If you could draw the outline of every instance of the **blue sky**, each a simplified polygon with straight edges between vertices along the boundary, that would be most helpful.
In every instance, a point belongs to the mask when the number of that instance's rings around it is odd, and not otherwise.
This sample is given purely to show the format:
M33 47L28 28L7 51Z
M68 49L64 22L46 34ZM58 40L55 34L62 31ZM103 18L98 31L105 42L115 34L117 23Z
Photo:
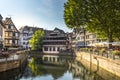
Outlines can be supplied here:
M63 18L64 12L63 13L64 9L64 3L68 0L0 0L0 13L4 18L7 17L11 17L13 21L18 29L22 26L28 25L31 26L36 26L41 27L45 29L49 29L51 30L55 28L56 27L57 27L64 30L65 32L70 31L71 31L71 30L67 28L64 22L64 16Z

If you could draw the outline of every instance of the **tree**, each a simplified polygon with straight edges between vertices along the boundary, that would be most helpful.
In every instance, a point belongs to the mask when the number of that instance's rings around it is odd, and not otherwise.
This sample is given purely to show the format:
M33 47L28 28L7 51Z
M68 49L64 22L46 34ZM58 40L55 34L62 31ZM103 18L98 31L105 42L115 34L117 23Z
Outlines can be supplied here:
M109 42L113 42L115 39L119 39L118 34L120 34L120 24L119 26L120 20L120 0L69 0L65 3L64 8L65 8L64 13L64 17L66 25L70 28L78 27L76 28L78 28L82 26L86 26L86 29L93 33L97 34L100 38L108 39ZM110 47L111 49L111 44Z
M31 39L30 38L29 42L32 47L31 46L32 50L42 50L43 42L42 42L44 35L44 31L42 30L37 30L33 35Z

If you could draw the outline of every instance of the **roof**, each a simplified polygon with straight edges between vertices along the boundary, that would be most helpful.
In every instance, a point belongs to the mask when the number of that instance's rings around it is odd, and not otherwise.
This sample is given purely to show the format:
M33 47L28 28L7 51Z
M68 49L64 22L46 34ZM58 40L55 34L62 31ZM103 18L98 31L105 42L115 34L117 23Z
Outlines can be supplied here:
M38 30L43 30L43 28L35 27L28 26L24 26L19 29L21 32L22 32L26 30L29 31L33 31L34 32Z
M1 26L5 28L5 26L2 20L3 18L0 13L0 22Z
M59 33L66 33L62 30L57 28L55 28L54 31L57 30L61 32Z
M13 21L12 20L12 19L7 17L4 22L4 24L10 25L14 25Z
M48 35L52 32L54 31L50 30L44 30L46 37Z
M0 20L4 19L3 18L1 14L0 15Z
M1 20L0 23L1 24L4 29L5 27L5 26L3 22Z
M45 36L50 36L55 34L59 35L63 35L66 34L63 30L56 28L53 30L44 30L45 34Z
M15 26L12 20L12 19L7 17L4 22L5 25L10 25L14 26L15 29L19 32L17 28Z

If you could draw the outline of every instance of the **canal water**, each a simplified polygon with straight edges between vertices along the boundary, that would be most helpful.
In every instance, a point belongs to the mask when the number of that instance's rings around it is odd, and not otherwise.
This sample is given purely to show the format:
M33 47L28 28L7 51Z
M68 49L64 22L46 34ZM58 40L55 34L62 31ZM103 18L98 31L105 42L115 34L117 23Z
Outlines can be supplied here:
M0 80L109 80L111 79L109 79L111 75L108 75L108 74L104 77L105 76L100 76L96 73L98 72L93 72L85 67L80 61L76 61L76 58L74 57L57 56L48 55L44 55L40 57L32 57L29 59L28 60L28 64L24 67L18 69L14 69L9 71L0 73ZM116 78L116 76L112 76L111 80L116 80L120 80L120 78ZM107 71L103 70L104 71L103 73Z

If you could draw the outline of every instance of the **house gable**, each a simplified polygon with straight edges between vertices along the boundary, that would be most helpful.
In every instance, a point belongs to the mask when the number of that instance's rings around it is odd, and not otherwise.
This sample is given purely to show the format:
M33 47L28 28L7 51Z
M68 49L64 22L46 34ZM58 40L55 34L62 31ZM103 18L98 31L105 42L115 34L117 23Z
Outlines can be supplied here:
M5 26L6 29L8 25L9 26L12 26L12 30L13 28L15 32L19 32L15 26L11 18L6 18L4 22Z

